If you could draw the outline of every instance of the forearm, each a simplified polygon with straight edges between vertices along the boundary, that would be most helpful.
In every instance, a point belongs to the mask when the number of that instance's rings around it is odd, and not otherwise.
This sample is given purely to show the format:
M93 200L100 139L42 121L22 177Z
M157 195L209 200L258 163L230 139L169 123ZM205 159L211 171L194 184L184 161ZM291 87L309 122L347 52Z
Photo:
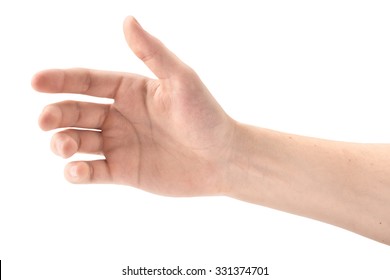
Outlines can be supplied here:
M243 125L237 125L237 131L229 167L225 177L229 195L239 199L326 222L358 233L390 245L390 145L376 145L356 144L324 140L287 134Z

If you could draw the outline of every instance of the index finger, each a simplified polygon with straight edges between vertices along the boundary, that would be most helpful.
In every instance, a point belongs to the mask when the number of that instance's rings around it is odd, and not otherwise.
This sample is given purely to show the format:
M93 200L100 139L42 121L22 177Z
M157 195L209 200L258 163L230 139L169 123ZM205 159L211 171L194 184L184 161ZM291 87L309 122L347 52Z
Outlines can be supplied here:
M41 92L52 93L76 93L89 95L98 97L111 98L115 98L116 93L124 86L126 87L130 87L134 81L142 79L143 77L137 75L126 73L94 70L79 68L75 68L71 69L52 69L39 72L33 77L31 84L34 89Z

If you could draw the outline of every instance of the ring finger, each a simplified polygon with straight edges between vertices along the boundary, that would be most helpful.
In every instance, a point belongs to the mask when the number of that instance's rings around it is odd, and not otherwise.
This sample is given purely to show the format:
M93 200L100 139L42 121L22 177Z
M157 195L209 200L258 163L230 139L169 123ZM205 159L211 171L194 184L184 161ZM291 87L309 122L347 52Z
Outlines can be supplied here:
M95 154L102 154L103 146L103 139L101 133L97 131L83 130L68 129L57 133L53 135L51 142L51 148L54 153L64 158L68 158L78 152L82 153Z

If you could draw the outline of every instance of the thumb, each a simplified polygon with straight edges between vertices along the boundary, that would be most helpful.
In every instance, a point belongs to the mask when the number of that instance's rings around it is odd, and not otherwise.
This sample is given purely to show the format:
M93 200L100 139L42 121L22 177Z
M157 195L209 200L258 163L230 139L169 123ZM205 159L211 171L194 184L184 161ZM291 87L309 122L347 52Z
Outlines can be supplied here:
M134 17L130 16L124 20L124 32L126 40L129 46L139 59L140 58L155 75L160 79L166 79L171 77L176 74L180 74L183 69L185 69L186 65L168 49L164 45L163 43L143 29Z

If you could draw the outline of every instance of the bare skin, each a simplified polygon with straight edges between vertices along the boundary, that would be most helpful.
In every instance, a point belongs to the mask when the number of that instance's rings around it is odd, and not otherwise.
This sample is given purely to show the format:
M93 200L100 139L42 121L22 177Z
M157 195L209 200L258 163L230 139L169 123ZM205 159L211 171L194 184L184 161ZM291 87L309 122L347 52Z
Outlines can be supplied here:
M153 79L133 74L82 69L48 70L37 73L32 80L32 87L38 91L50 93L74 93L114 99L113 104L102 104L68 101L48 105L43 111L39 119L39 125L44 130L65 128L54 135L51 144L53 152L65 158L70 157L76 153L104 154L104 160L70 162L65 168L65 176L71 183L113 183L129 185L161 195L182 196L224 195L327 222L390 245L390 145L342 143L287 134L249 126L236 122L225 113L193 70L182 62L159 41L144 30L133 17L128 17L124 24L124 31L127 42L132 51L150 68L158 79Z

